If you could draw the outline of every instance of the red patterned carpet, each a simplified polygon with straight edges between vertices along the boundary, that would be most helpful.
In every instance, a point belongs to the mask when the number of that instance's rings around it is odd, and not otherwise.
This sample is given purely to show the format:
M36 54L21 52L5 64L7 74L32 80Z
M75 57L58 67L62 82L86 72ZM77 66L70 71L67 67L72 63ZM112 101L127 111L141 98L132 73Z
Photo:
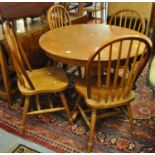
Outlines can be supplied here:
M138 137L132 137L129 132L129 128L128 119L123 115L116 116L118 117L99 120L97 123L94 143L94 147L93 152L155 152L155 98L153 98L152 91L147 87L145 83L146 75L146 69L138 80L136 89L137 95L136 100L132 102L132 108L135 120L134 121L134 129ZM79 117L74 125L75 126L70 126L64 113L54 113L56 114L51 114L35 116L29 116L27 122L25 135L21 136L29 140L42 145L57 152L86 152L86 146L88 134L88 129L83 121ZM18 112L14 110L7 109L7 103L3 101L0 101L0 127L10 132L18 135L19 128L21 120L22 109ZM77 95L72 87L74 81L73 76L69 76L70 82L70 86L66 94L70 108L72 108L75 102ZM59 104L59 99L56 95L54 103ZM43 100L46 100L46 96L42 96Z

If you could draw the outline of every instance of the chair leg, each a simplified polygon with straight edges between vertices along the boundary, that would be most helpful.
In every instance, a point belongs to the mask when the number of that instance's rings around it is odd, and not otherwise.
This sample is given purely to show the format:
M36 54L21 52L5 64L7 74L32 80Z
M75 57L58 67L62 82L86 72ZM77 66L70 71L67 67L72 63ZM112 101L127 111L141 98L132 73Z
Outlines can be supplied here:
M103 9L101 9L101 25L103 22Z
M63 64L63 70L66 70L68 66L67 64Z
M132 132L133 130L133 120L131 107L130 102L127 106L128 115L130 126Z
M20 109L24 100L24 97L21 93L19 98L19 100L18 98L16 105L17 103L17 110L21 110Z
M29 108L30 102L30 98L28 95L25 99L24 108L23 112L22 121L20 129L20 134L23 134L25 126L26 119L28 110Z
M95 14L95 24L97 24L97 12L93 13Z
M154 99L155 95L155 90L152 90L152 96Z
M65 97L63 93L61 91L60 96L61 100L65 108L67 115L68 115L70 124L73 125L73 123L70 111Z
M96 120L96 110L93 109L91 117L91 121L90 130L88 141L87 148L88 152L92 152L93 144L94 133Z
M82 77L81 68L79 67L77 67L79 78L82 79Z
M82 97L83 96L79 95L74 106L74 109L72 115L72 117L73 123L76 118L78 114L78 106Z

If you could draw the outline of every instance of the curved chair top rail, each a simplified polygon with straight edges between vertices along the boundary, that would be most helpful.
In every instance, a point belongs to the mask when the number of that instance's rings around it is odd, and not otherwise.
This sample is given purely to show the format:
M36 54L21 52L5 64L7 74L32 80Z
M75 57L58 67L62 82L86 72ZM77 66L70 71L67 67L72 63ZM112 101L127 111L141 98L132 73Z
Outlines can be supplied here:
M87 92L88 98L91 98L92 94L91 95L92 82L91 84L92 78L92 71L93 65L92 65L94 60L97 61L97 80L96 85L98 88L99 93L101 98L103 98L107 101L115 98L117 100L127 97L132 89L133 86L138 76L142 71L150 57L151 53L151 45L149 41L139 36L131 35L126 35L128 36L124 36L118 37L108 41L101 46L93 52L91 56L89 57L86 70L86 74ZM108 64L102 63L101 59L103 54L107 54L109 55L109 59L107 63ZM105 93L103 97L100 93L103 89L106 90L106 95ZM113 56L113 55L117 56L117 60L112 60ZM103 76L103 72L105 76L104 78ZM121 77L120 74L120 70L121 72ZM113 74L112 70L114 70Z
M33 84L30 79L26 71L25 64L26 66L29 70L30 71L32 71L32 69L29 62L24 50L23 49L19 39L18 38L13 30L13 28L11 24L7 21L6 20L3 24L3 27L6 39L8 43L10 51L9 50L11 58L15 69L20 83L21 83L21 85L25 86L25 80L27 81L30 86L31 89L35 89Z
M71 25L71 22L69 14L67 11L67 9L61 5L55 5L51 6L48 10L47 14L47 18L50 29L53 29L61 27L68 25Z
M139 32L144 33L145 31L145 22L144 18L138 11L129 9L123 9L125 10L120 10L113 14L110 19L109 21L109 25L114 25L123 27L139 31Z

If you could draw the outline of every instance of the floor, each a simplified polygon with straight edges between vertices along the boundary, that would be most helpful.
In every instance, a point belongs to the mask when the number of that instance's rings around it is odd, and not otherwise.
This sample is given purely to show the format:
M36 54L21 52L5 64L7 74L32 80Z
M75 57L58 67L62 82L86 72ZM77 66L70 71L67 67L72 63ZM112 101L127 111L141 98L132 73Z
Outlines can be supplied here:
M17 144L22 144L27 146L28 147L38 151L38 152L45 153L54 153L54 151L48 149L32 142L26 140L18 136L16 136L5 131L6 130L0 129L0 153L11 153L14 148L17 148L15 147L19 145Z

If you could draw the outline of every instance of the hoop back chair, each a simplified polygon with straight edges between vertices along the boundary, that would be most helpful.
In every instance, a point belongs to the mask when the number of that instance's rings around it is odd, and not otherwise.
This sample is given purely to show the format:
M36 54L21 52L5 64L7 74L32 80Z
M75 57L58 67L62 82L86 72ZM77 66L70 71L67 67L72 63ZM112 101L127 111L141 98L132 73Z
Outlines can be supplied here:
M3 99L7 99L8 103L8 108L11 108L12 102L12 96L11 89L9 81L8 68L5 54L3 49L4 49L2 45L0 43L0 69L1 75L3 80L4 90L3 89L1 90L0 88L0 97L5 98Z
M85 7L84 10L85 11L88 13L92 13L93 16L94 14L95 19L95 23L97 23L97 12L100 12L101 16L101 24L103 21L102 22L103 18L103 11L102 13L103 9L103 5L102 2L93 2L95 3L91 6Z
M32 115L41 114L60 111L65 110L69 118L70 123L72 123L70 112L63 92L67 87L68 85L68 81L64 71L55 67L45 67L38 69L33 70L29 62L20 42L20 41L14 32L10 23L6 21L3 25L4 33L10 49L10 54L17 76L17 81L20 92L25 98L23 113L20 131L21 135L23 132L25 127L26 119L27 115ZM59 93L60 95L61 100L63 104L63 107L53 107L52 101L50 97L51 92L52 93ZM49 104L48 108L44 108L42 107L39 99L39 95L44 93L48 94L48 98ZM33 111L29 111L30 103L30 98L31 96L35 96L36 108L37 109ZM28 70L25 69L28 68Z
M69 25L71 25L71 23L69 13L68 13L66 8L61 5L55 5L50 8L49 9L47 13L47 17L49 26L51 30L62 27ZM82 77L81 70L81 68L79 67L77 67L78 73L80 78ZM64 69L68 66L64 64L63 63L63 67Z
M75 85L76 91L80 94L75 104L73 113L72 117L74 121L79 111L83 118L86 123L90 129L87 147L89 152L93 151L92 150L92 143L94 135L95 124L97 118L103 118L111 116L118 114L118 111L112 111L107 113L105 112L99 115L97 115L98 110L107 109L112 109L118 107L124 111L124 107L127 107L127 112L129 117L129 121L132 129L133 122L132 117L130 102L135 99L135 92L131 89L137 77L142 71L146 64L150 56L151 52L151 43L144 38L137 36L132 35L130 36L124 36L108 41L96 50L91 54L88 60L86 72L86 80L78 80ZM83 96L87 106L90 110L92 112L90 122L88 118L86 111L85 112L80 104L80 101ZM95 77L92 73L94 64L97 68L97 74ZM128 70L128 67L132 60L131 70ZM111 72L112 69L115 69L114 76ZM104 55L104 61L102 60ZM121 75L119 74L121 69ZM102 74L105 73L105 75Z
M112 15L109 21L109 25L114 25L126 28L132 29L142 33L146 32L145 31L145 22L144 18L139 12L134 10L126 9L127 10L122 10L118 11Z
M61 5L54 5L50 7L47 13L47 18L49 26L51 30L54 29L62 27L67 25L71 25L70 17L68 13L66 8Z

